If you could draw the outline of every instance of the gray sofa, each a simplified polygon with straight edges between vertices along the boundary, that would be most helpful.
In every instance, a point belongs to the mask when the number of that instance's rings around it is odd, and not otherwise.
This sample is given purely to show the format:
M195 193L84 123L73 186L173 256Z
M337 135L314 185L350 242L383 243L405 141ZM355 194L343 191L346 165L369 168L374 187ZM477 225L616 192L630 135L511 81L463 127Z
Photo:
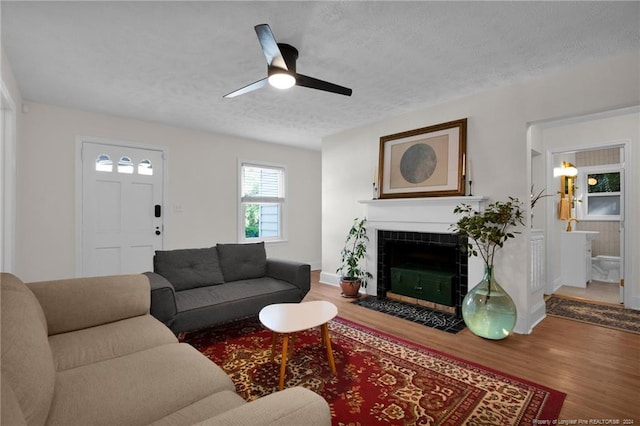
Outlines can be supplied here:
M245 244L219 244L215 247L164 251L156 251L154 258L154 271L145 273L151 282L151 314L168 326L175 333L194 330L229 321L257 315L264 306L275 303L300 302L310 290L310 265L298 262L266 258L264 243Z
M0 277L1 323L1 399L0 424L10 426L39 426L50 425L73 426L132 426L141 425L168 426L331 425L331 414L327 402L311 390L296 386L247 403L238 395L230 378L223 370L191 346L180 342L171 331L149 314L150 288L147 278L142 275L128 275L60 280L25 284L14 275L2 273Z

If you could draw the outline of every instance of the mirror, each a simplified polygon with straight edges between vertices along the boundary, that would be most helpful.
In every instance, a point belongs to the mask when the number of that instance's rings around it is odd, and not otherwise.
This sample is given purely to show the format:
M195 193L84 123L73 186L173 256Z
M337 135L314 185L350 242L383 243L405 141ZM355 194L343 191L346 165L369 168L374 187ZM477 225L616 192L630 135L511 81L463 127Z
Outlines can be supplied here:
M576 186L576 178L578 171L576 167L571 163L564 161L561 168L556 171L560 177L560 192L561 198L567 198L571 203L571 208L575 207L575 201L574 197Z

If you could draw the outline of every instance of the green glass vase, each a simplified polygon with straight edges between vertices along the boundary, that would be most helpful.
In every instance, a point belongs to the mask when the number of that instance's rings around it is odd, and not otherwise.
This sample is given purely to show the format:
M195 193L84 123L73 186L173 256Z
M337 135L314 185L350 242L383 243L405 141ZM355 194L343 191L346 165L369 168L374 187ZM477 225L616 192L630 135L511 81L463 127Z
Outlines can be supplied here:
M515 303L508 294L496 281L491 267L485 265L485 271L482 280L464 296L462 307L462 316L468 328L475 334L484 338L498 340L506 338L511 332L516 324L517 314Z

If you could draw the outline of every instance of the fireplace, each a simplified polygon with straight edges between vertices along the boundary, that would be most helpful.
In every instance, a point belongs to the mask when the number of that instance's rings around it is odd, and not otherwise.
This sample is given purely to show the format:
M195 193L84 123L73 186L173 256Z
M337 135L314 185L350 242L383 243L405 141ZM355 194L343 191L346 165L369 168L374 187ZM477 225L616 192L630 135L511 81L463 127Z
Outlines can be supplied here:
M468 287L468 259L466 249L467 239L451 233L442 233L386 230L378 229L377 234L376 290L378 299L393 295L404 300L415 300L433 308L454 314L457 318L461 318L461 306Z
M476 210L483 211L488 198L481 196L467 196L465 197L439 197L399 199L365 200L359 202L366 206L367 232L369 239L367 258L368 270L375 276L366 290L368 294L380 298L387 298L390 294L390 276L392 267L408 265L451 271L453 275L453 289L451 313L461 317L461 300L470 287L481 280L484 269L483 261L477 257L467 257L466 247L466 239L462 240L458 235L452 233L451 226L458 221L459 216L453 213L454 208L461 203L469 204ZM398 260L405 256L405 260Z

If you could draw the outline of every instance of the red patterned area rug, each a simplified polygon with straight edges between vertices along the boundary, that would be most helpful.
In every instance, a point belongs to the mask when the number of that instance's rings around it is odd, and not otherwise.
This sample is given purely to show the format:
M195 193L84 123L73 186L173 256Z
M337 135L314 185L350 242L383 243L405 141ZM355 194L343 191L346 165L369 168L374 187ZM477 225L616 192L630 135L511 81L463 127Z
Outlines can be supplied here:
M324 397L330 404L334 425L364 425L381 424L406 425L533 425L535 420L557 419L566 394L388 335L338 317L329 323L330 335L338 374L331 373L319 328L297 333L294 342L294 351L287 364L285 387L300 385L311 389ZM181 340L191 344L225 370L232 378L240 395L249 401L276 391L278 385L280 353L272 363L270 357L272 334L253 318L182 335Z

